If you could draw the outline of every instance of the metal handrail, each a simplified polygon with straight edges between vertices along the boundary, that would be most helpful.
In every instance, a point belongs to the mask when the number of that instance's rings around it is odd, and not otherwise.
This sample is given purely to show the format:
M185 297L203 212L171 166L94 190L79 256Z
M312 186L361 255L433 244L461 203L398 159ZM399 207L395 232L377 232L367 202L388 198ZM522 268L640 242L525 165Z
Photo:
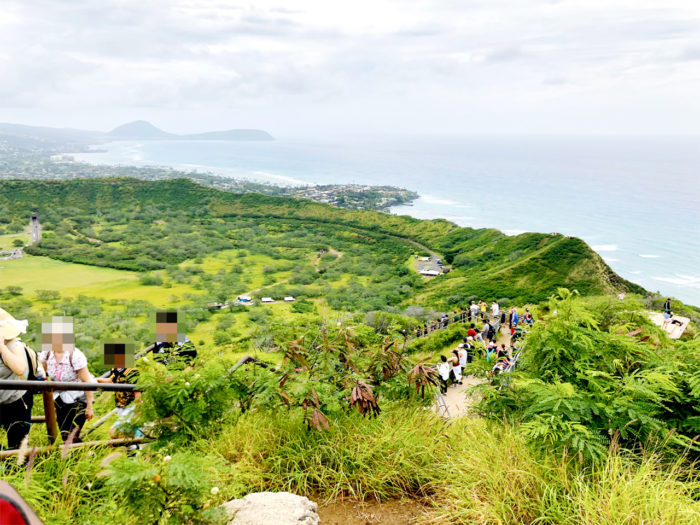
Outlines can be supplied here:
M26 390L49 391L66 391L70 390L87 391L98 391L96 390L131 392L144 390L142 386L133 384L113 383L98 383L76 382L40 381L16 380L0 380L0 390Z

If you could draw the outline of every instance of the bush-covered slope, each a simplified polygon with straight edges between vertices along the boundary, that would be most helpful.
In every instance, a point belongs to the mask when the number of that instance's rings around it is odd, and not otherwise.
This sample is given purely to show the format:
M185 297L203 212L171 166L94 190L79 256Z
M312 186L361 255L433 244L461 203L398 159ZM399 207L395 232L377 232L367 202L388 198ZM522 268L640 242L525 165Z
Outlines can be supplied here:
M629 291L641 293L644 289L620 278L582 240L556 235L529 233L509 238L497 230L461 228L445 220L427 221L369 211L342 210L311 201L250 194L237 195L202 186L188 180L146 181L123 179L55 181L3 181L0 197L0 220L12 225L25 224L31 211L38 211L47 233L41 244L29 249L32 253L88 264L138 270L156 269L199 255L216 252L233 245L227 224L242 217L297 227L313 225L346 229L380 242L390 238L412 240L440 253L456 267L454 272L433 280L426 285L424 298L434 304L460 304L471 296L501 298L505 297L519 301L538 301L546 298L561 286L579 290L583 294Z

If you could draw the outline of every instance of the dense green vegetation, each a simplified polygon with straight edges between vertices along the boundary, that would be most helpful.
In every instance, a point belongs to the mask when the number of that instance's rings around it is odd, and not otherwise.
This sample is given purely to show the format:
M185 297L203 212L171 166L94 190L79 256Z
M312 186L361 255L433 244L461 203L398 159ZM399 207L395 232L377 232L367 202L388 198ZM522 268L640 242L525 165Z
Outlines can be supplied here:
M700 430L700 412L698 406L700 391L700 339L675 344L668 341L662 329L652 323L644 313L642 302L601 297L581 299L567 290L561 290L559 297L550 301L548 308L551 314L530 333L520 369L516 373L498 377L496 384L499 388L487 388L480 408L482 413L504 415L519 425L525 435L548 450L580 456L581 461L605 458L612 441L627 448L650 447L661 444L697 453L700 449L695 442ZM624 335L641 330L636 336Z
M658 299L632 294L620 301L617 292L645 292L618 278L581 240L533 233L509 238L494 230L465 230L445 221L424 221L369 212L350 212L307 201L225 193L184 181L150 182L117 179L62 182L7 181L0 193L0 226L23 236L30 212L38 210L45 236L26 258L5 262L0 270L17 281L0 283L0 304L18 318L29 319L34 336L42 316L73 315L76 319L76 345L87 353L92 373L102 373L100 341L127 337L142 347L153 341L153 310L167 308L180 310L180 327L199 348L194 369L169 369L145 359L137 363L144 392L136 421L152 442L133 456L107 448L33 454L0 463L0 471L49 523L219 523L218 504L255 490L290 490L321 502L343 497L385 501L402 497L421 502L425 523L544 523L549 524L698 523L697 476L700 380L700 346L693 326L681 342L673 342L645 316ZM537 318L515 373L493 376L480 346L467 372L485 381L477 390L481 398L473 415L445 422L429 409L435 396L434 373L429 366L467 333L463 323L415 340L402 333L464 305L472 296L521 307L527 302ZM451 273L426 281L412 269L411 260L429 248L454 265ZM247 292L255 298L295 296L296 303L215 306ZM98 394L95 411L101 416L114 406L112 395ZM243 354L253 354L271 366L234 365ZM48 443L43 425L32 425L31 445ZM92 437L107 438L105 426Z
M354 275L375 274L378 282L388 282L382 272L406 273L404 262L411 253L424 250L409 241L416 242L445 255L446 261L454 263L454 271L425 285L420 302L447 307L462 304L474 296L504 298L518 302L543 301L559 287L568 287L586 294L621 292L644 292L641 288L620 278L581 240L558 235L530 234L508 237L494 230L477 230L462 228L443 220L424 221L374 212L340 210L319 203L251 194L236 195L204 187L187 180L148 182L123 179L48 182L7 181L0 201L3 211L0 220L6 222L8 230L18 231L26 222L29 209L38 211L46 230L42 244L29 249L30 253L86 264L141 271L160 269L226 249L266 245L267 256L279 258L281 247L314 250L331 246L338 250L349 243L361 249L338 264L343 268L353 267ZM392 304L396 299L389 296L383 304ZM361 291L349 289L352 296Z

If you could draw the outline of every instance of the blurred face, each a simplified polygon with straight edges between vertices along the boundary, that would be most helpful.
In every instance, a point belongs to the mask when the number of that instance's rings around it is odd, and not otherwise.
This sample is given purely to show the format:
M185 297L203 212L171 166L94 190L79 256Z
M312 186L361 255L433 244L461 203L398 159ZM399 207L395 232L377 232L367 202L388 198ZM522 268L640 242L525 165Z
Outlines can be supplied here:
M178 338L177 323L158 322L160 323L156 323L156 342L166 342L171 343L176 342Z
M54 317L42 323L42 350L51 351L55 353L72 352L74 347L73 319L66 317Z

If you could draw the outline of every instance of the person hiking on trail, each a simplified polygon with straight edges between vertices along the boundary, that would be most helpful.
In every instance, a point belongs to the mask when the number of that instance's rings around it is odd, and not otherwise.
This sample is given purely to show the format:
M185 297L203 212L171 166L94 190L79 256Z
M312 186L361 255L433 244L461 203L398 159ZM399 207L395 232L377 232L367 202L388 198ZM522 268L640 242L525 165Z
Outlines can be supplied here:
M134 345L130 343L120 342L105 343L103 349L105 366L111 366L109 373L105 376L97 378L99 383L132 384L137 382L138 372L133 368L134 362ZM114 439L119 434L124 435L124 427L131 421L135 407L132 403L140 398L142 392L115 391L115 411L118 417L110 430L110 434ZM143 436L139 429L131 433L136 437Z
M470 328L467 333L467 336L479 341L484 342L484 340L481 333L476 331L475 326L473 322L471 325L470 323Z
M487 303L480 299L479 304L479 310L481 314L482 319L485 319L486 317L488 307Z
M462 379L459 356L457 350L453 350L452 355L448 360L451 365L451 373L455 384L462 385Z
M500 315L500 307L497 301L494 300L491 306L492 318L497 319Z
M469 318L470 322L475 321L478 314L479 308L475 301L471 301L471 305L469 307Z
M461 343L458 347L458 353L460 368L460 372L462 376L465 368L467 364L468 354L465 343Z
M444 355L440 356L441 361L438 365L438 372L440 384L440 391L443 395L447 393L447 382L450 376L451 367L447 359Z
M473 362L474 339L473 337L469 336L468 336L462 340L464 340L464 348L467 354L467 363L469 363Z
M65 382L77 382L92 383L93 379L87 367L87 359L83 352L74 346L73 317L53 317L42 323L42 351L38 358L47 375L52 381ZM56 391L53 395L58 425L64 442L68 440L69 434L74 433L72 442L81 443L80 433L86 421L94 417L93 402L94 392L88 391L75 390L73 391Z
M523 322L532 326L534 324L534 320L531 313L527 307L525 313L523 317Z
M115 407L117 415L117 419L110 429L110 434L112 438L118 437L119 434L124 435L124 428L131 420L136 406L134 402L140 399L141 392L135 392L117 391L115 394ZM109 373L109 377L101 377L96 380L101 383L132 384L136 383L138 376L138 371L133 368L112 368ZM134 437L141 437L143 433L137 428L133 433Z
M492 339L491 334L491 330L492 328L487 319L486 321L485 319L484 324L482 330L482 337L484 341L488 341L488 340Z
M18 320L0 307L0 381L7 380L28 380L32 371L31 355L36 358L36 354L21 341L20 336L27 332L27 320ZM33 395L31 391L19 390L0 390L0 425L7 433L8 448L13 449L19 448L22 442L29 433L31 420L31 414L33 403ZM36 377L43 377L43 369L38 365Z
M510 312L509 321L509 326L512 336L514 329L514 327L517 326L519 320L517 311L516 307L512 307Z
M667 298L665 302L663 307L664 311L663 315L664 317L664 321L663 326L664 328L668 325L671 320L672 316L671 305L671 299Z
M191 368L197 356L197 351L195 346L185 334L178 333L177 312L156 312L156 342L153 346L151 351L154 355L154 360L168 366L176 366L182 368Z

